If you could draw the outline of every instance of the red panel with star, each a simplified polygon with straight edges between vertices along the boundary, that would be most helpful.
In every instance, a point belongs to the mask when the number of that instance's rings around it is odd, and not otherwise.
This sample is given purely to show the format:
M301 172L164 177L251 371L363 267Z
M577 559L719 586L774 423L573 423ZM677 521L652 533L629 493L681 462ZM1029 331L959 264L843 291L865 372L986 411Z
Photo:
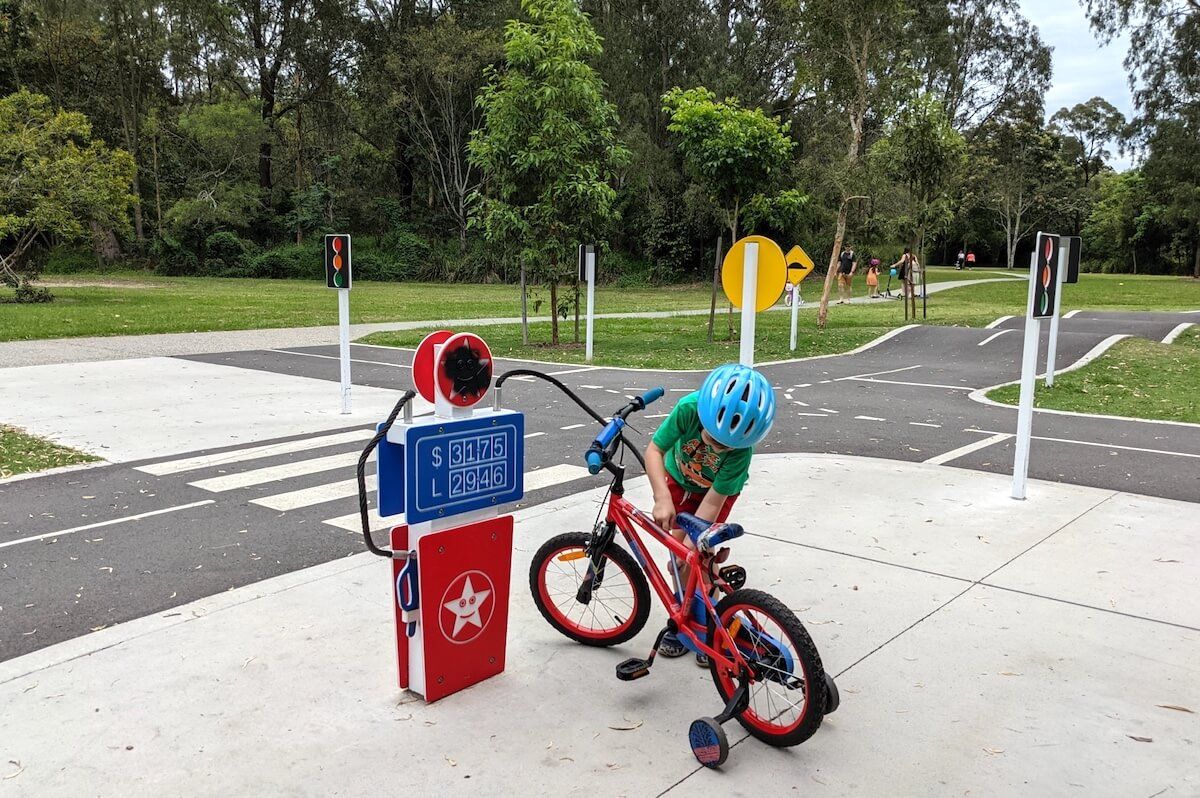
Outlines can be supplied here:
M513 516L506 515L423 536L418 543L421 624L424 642L426 702L431 702L503 672L505 664L513 526Z

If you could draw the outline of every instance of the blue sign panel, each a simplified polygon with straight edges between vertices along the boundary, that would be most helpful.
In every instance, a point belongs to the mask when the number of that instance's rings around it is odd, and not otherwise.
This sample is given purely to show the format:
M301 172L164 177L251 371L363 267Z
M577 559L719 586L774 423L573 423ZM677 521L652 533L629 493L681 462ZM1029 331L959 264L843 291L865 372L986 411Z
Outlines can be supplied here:
M451 516L518 500L523 496L523 415L515 412L504 412L467 419L440 421L408 428L405 440L405 476L408 523L412 524Z
M384 438L377 446L377 501L379 514L384 517L396 515L405 512L405 487L403 447ZM377 430L383 426L379 423Z

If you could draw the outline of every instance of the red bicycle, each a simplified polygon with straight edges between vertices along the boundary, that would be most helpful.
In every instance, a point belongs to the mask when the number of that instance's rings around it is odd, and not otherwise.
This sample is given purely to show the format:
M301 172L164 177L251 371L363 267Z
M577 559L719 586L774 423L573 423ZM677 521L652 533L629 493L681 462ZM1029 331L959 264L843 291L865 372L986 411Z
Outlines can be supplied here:
M729 743L721 724L734 717L754 737L776 747L794 746L810 738L839 703L837 687L823 667L818 651L803 624L783 602L763 591L744 587L745 571L738 566L723 566L730 551L723 545L745 533L740 524L711 524L687 513L676 518L694 546L683 545L625 498L625 467L613 457L622 444L644 465L640 452L622 436L627 417L664 395L659 387L621 407L607 422L560 382L547 377L605 427L585 454L590 473L608 470L613 478L606 500L592 532L563 532L544 543L534 556L530 571L530 586L536 606L549 623L562 634L585 645L612 646L629 640L640 632L649 618L651 587L665 608L669 618L646 659L631 658L616 666L617 678L628 682L648 675L663 637L673 631L688 649L708 657L710 674L725 706L721 713L692 722L688 738L697 760L709 767L719 767L728 755ZM670 586L646 547L645 535L669 551L678 590ZM526 369L503 375L522 374L544 376ZM630 551L615 542L618 531Z

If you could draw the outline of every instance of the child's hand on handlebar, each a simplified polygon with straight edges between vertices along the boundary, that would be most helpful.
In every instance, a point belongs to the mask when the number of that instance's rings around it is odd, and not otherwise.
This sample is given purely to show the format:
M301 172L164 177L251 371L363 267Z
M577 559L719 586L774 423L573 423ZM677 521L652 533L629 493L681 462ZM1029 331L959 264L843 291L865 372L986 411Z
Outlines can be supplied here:
M661 528L668 531L673 528L676 513L673 501L669 496L655 500L652 512L653 519Z

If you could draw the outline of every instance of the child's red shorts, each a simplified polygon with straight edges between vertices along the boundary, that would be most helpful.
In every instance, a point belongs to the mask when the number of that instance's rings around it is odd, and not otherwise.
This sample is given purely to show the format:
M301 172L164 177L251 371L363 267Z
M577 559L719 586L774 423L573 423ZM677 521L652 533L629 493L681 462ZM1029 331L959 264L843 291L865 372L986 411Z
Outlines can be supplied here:
M707 492L689 493L667 473L667 484L676 512L685 512L693 514L698 510ZM726 521L740 493L727 497L716 518L703 520L710 520L714 523L720 523Z

